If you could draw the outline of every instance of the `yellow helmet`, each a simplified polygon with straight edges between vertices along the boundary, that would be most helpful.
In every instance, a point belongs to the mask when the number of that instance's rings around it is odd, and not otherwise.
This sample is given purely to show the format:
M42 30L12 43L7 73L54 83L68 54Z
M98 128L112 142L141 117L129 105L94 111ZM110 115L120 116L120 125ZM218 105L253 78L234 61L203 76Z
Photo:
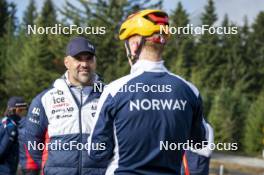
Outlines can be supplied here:
M120 40L124 40L132 36L137 34L143 36L151 36L153 33L160 32L160 25L169 25L167 13L161 10L149 9L145 10L143 10L131 15L125 20L121 26L119 33L119 36Z

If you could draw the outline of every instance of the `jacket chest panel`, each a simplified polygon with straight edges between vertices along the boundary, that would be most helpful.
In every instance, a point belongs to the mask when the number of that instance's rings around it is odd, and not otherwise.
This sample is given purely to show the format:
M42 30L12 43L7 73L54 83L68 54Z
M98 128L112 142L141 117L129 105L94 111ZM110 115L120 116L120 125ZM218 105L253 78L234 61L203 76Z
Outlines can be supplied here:
M48 120L49 124L48 125L48 132L50 137L54 136L70 134L79 134L80 132L80 123L82 128L82 133L90 134L91 130L91 127L94 121L94 116L96 111L98 99L94 99L90 101L81 107L82 108L78 107L74 100L69 95L65 95L62 91L61 93L51 93L49 97L46 100L46 113ZM81 112L79 111L81 108Z

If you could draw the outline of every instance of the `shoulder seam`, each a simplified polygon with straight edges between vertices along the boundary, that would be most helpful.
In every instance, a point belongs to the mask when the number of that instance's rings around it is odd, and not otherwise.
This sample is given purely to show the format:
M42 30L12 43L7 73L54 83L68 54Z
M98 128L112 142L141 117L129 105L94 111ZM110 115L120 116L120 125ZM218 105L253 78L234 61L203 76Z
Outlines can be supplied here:
M173 76L177 78L186 84L192 91L197 98L198 98L200 93L199 92L199 91L195 85L194 85L190 82L186 80L180 76L172 73L170 72L168 72L168 74Z
M109 84L109 91L110 89L109 95L110 93L113 98L116 94L117 94L119 89L127 83L133 79L143 74L145 72L143 71L133 74L130 74L126 76L124 76L116 80ZM117 85L115 88L114 85L115 85L117 84ZM106 88L108 88L107 86ZM123 79L125 80L122 80Z

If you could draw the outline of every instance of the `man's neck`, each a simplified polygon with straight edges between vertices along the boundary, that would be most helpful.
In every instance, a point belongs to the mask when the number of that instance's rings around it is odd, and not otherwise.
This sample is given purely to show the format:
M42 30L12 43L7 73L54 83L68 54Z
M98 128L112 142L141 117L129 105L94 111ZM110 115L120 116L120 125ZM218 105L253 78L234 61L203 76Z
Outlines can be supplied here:
M76 87L83 87L88 86L92 86L92 85L91 81L90 81L86 83L72 82L74 81L69 80L70 84Z
M161 54L156 52L151 52L143 50L142 51L139 56L139 60L143 59L151 61L156 61L154 62L161 61Z

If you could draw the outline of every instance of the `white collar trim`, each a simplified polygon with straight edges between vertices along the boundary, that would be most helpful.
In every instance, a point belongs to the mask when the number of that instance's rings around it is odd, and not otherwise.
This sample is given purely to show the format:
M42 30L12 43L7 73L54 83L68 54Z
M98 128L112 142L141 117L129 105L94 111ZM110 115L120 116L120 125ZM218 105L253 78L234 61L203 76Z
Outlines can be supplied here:
M169 71L165 68L164 64L164 61L163 60L159 61L140 60L138 60L131 68L131 73L134 73L139 71L156 72L167 72Z

